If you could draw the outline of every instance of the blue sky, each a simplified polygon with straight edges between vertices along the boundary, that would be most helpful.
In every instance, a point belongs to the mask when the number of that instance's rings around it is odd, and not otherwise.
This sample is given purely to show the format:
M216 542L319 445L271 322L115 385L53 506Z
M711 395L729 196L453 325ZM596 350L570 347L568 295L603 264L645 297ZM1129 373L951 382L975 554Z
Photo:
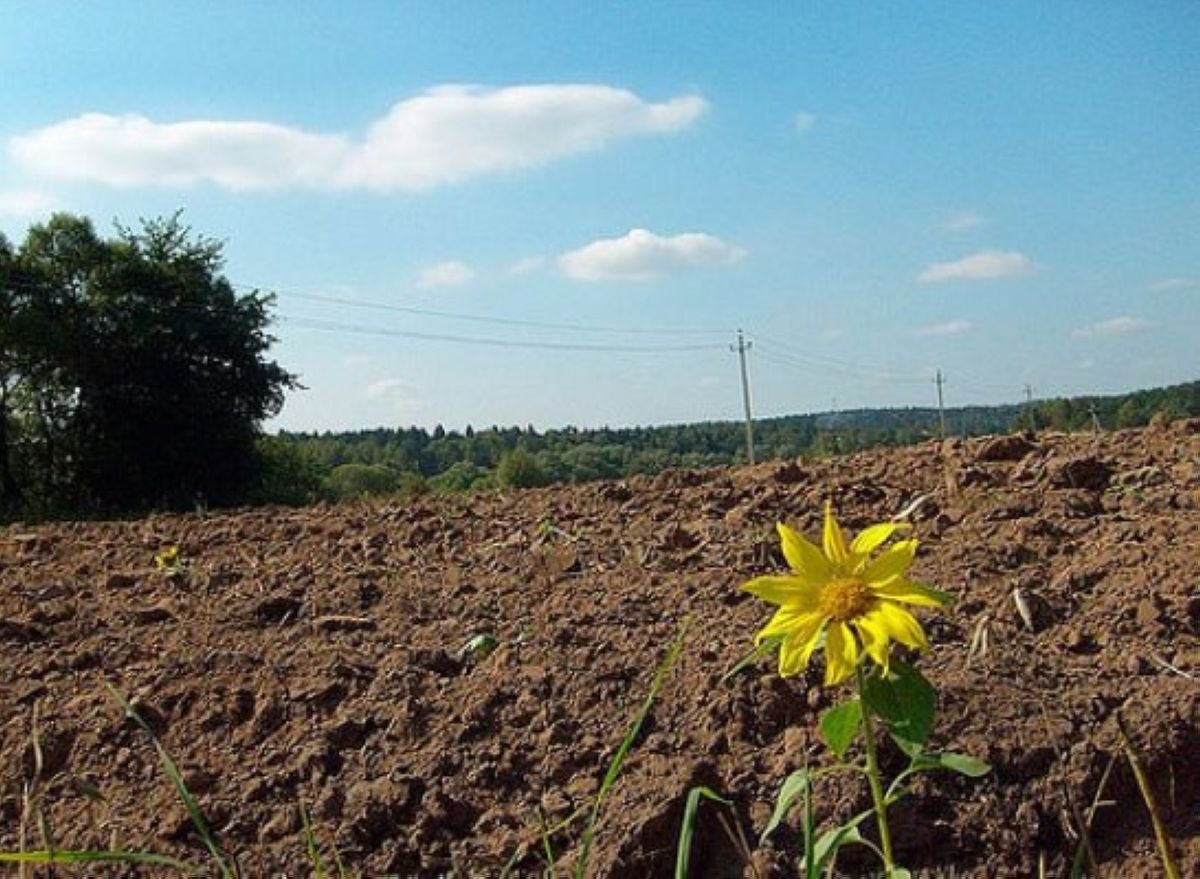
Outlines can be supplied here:
M417 425L622 425L739 418L741 401L733 332L747 331L755 414L934 403L933 370L944 370L948 405L1016 401L1027 383L1037 396L1103 392L1200 379L1200 5L1194 2L648 3L82 3L0 0L0 228L12 240L57 209L125 223L182 209L195 230L227 241L227 274L233 282L279 291L276 357L304 382L272 425L302 430Z

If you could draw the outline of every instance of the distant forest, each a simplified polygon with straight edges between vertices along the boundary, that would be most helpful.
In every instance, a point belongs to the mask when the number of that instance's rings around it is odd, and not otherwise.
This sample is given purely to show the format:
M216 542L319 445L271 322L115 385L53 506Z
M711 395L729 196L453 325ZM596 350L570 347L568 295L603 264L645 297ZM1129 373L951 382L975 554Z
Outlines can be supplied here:
M652 427L548 430L540 433L532 427L466 428L463 432L406 428L318 434L282 432L259 441L266 470L260 501L298 504L324 499L537 486L618 478L676 468L708 467L745 463L745 424L731 421ZM1200 381L1112 396L1047 399L1021 405L975 406L945 410L948 435L966 436L1044 429L1071 431L1139 427L1156 417L1170 419L1200 415ZM933 407L858 410L767 418L754 422L755 452L758 461L844 453L872 447L911 445L939 435L939 412Z

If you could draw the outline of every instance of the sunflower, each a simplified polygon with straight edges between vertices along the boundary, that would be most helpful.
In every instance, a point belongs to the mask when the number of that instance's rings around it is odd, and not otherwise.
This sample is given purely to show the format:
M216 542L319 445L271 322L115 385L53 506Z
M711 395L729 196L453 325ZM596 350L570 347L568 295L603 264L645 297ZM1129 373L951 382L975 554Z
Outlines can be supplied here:
M780 676L793 676L805 669L824 634L826 669L825 686L833 686L852 675L863 653L886 670L891 640L920 651L929 648L924 629L905 605L938 608L950 602L950 596L906 579L905 575L913 560L918 542L914 539L900 540L875 554L894 535L911 527L904 523L888 522L869 526L848 543L827 502L821 549L781 522L777 527L784 556L791 570L790 574L758 577L744 584L741 588L779 608L755 640L780 639Z

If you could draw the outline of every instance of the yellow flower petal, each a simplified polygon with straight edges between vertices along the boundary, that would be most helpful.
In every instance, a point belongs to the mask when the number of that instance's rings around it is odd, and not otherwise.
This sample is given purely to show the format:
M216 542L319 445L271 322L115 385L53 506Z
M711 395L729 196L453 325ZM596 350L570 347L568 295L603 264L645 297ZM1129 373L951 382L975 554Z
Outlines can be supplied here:
M823 535L823 547L825 556L832 562L839 564L845 561L847 557L847 551L844 537L841 529L834 516L831 501L826 501Z
M878 586L873 586L873 592L880 597L913 605L934 608L942 608L946 602L944 596L920 584L901 577L896 577Z
M900 522L888 522L870 526L862 531L855 537L850 546L850 552L857 555L867 555L886 542L896 531L910 529L911 525Z
M889 652L889 638L887 632L875 623L865 617L861 617L852 622L862 639L864 649L874 662L886 670L888 666Z
M898 604L886 600L882 600L862 618L884 632L891 638L911 648L919 650L927 650L929 645L923 630L914 616Z
M814 624L819 628L820 622L825 618L820 614L807 612L789 607L783 607L776 612L768 623L756 634L755 639L756 645L771 637L782 635L790 637L797 631L807 632Z
M913 539L896 542L877 557L866 567L861 576L867 583L875 587L905 573L912 563L919 542Z
M811 656L819 642L822 628L826 618L819 614L812 614L795 626L794 630L783 642L780 649L780 676L785 677L793 676L808 667Z
M796 531L780 522L776 527L781 540L783 553L791 569L799 576L817 584L828 580L832 575L829 563L820 550Z
M742 585L742 589L768 602L803 612L810 612L816 608L820 592L820 585L810 584L800 577L786 576L764 576L753 579Z
M825 653L826 661L825 686L832 686L843 681L852 674L857 663L859 654L857 640L847 626L841 622L834 622L827 628Z

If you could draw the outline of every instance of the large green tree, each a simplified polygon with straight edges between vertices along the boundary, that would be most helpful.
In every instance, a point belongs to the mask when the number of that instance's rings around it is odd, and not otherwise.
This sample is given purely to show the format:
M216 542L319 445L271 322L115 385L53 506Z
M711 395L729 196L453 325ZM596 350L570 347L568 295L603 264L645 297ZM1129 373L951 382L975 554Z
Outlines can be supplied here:
M255 443L261 422L277 412L296 379L268 357L271 298L254 292L239 295L223 275L222 244L195 234L177 216L144 222L138 230L120 228L112 239L100 239L88 219L62 214L30 229L19 250L0 250L0 315L8 318L0 335L0 412L7 415L8 432L0 432L0 453L7 437L9 506L19 494L27 504L49 508L112 510L182 506L197 502L229 504L244 500L259 475Z

